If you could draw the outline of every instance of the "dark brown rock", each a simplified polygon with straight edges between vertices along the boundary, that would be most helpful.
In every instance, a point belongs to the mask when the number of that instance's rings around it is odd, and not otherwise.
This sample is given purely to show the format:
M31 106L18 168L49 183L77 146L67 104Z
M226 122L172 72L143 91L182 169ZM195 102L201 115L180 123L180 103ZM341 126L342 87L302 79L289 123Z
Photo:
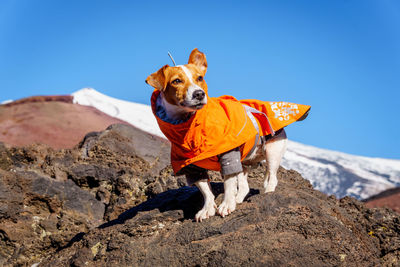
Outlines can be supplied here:
M1 194L0 201L0 232L2 236L0 243L0 265L13 264L11 265L28 263L31 256L40 257L45 255L49 252L66 245L78 232L86 232L91 228L99 225L103 222L104 204L98 201L88 192L82 189L71 181L57 181L48 177L39 175L33 172L14 170L10 173L0 170L0 190Z
M80 145L73 149L56 151L44 145L35 145L17 148L6 148L0 142L0 265L32 264L38 262L42 257L62 248L82 233L116 218L123 212L147 199L151 195L162 192L171 187L178 188L177 182L165 171L158 175L161 169L165 168L167 163L164 159L169 157L169 148L166 142L148 135L133 127L116 125L102 132L89 134ZM142 149L139 138L147 142L151 139L152 145L142 144L146 149ZM145 156L145 151L150 154ZM146 159L142 159L138 154Z
M199 223L193 221L194 214L202 207L203 199L197 188L184 186L183 177L173 177L169 162L169 147L166 142L130 126L115 125L102 132L93 132L87 135L81 143L72 149L56 151L42 145L17 148L7 148L0 145L0 265L8 266L29 265L41 262L40 266L256 266L395 266L400 264L400 216L389 209L369 209L353 198L336 199L313 189L310 183L294 171L279 169L279 184L275 193L260 194L264 175L262 166L253 170L248 174L251 190L246 201L238 206L236 211L225 218L216 216ZM223 186L219 174L211 173L217 204L222 200Z
M153 174L157 174L170 163L170 147L169 142L164 139L157 137L128 125L120 124L113 124L104 131L102 132L88 134L79 145L83 156L95 158L102 158L107 157L109 152L115 155L121 155L120 160L124 161L126 157L130 157L137 156L145 160L148 164L143 171Z
M260 194L256 188L262 188L261 169L257 169L251 174L258 176L251 180L252 193L245 203L239 205L236 211L225 218L216 216L197 224L192 220L195 213L201 206L202 200L199 191L192 187L185 187L164 192L120 215L118 219L90 231L69 247L43 261L42 266L68 265L77 266L270 266L377 266L381 265L394 266L400 262L399 252L400 233L399 216L389 210L370 210L355 199L345 198L340 201L312 189L309 183L296 172L280 169L279 173L280 183L275 193ZM213 188L220 202L223 187L221 183L213 183Z

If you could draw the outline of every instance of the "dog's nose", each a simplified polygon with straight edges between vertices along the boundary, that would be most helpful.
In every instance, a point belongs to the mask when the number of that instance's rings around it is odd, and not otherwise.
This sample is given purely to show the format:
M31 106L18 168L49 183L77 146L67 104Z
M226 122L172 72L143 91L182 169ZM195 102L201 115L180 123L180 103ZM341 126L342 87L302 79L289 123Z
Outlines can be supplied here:
M205 96L205 92L202 90L195 90L193 93L193 98L199 100L203 100Z

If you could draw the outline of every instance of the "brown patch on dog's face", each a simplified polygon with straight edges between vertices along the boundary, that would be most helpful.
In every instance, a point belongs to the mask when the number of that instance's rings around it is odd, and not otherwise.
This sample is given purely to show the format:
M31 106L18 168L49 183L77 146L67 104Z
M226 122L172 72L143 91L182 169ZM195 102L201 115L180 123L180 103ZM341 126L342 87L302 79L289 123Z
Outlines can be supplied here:
M167 84L166 86L164 95L166 99L169 103L177 105L184 100L186 96L187 90L190 84L190 82L188 78L180 67L172 67L167 70L166 76L167 78Z

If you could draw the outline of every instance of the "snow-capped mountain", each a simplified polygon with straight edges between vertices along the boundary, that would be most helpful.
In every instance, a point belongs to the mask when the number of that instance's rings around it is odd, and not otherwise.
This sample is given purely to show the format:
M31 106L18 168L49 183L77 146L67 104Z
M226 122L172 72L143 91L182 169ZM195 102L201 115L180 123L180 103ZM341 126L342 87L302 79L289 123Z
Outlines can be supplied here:
M327 194L333 194L338 197L351 196L361 199L367 198L387 189L400 186L400 160L395 160L357 156L301 144L293 141L289 141L287 151L282 162L282 166L288 169L293 169L299 172L312 183L315 188ZM160 130L152 113L150 106L117 99L105 95L90 88L85 88L72 94L74 98L74 103L85 105L92 106L111 116L125 121L149 133L165 138L163 134Z
M293 169L301 173L305 178L309 179L315 188L327 194L333 194L338 197L351 196L361 199L365 199L374 195L387 189L400 186L400 160L364 157L344 153L301 144L297 142L289 141L282 165L287 169Z

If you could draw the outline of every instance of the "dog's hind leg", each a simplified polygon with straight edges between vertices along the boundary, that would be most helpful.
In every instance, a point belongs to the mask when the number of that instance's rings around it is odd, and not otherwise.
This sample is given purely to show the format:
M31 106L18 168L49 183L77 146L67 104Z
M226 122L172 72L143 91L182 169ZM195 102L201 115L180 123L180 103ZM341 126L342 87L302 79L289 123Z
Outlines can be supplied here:
M244 171L238 174L237 177L237 181L238 191L236 197L236 203L242 203L245 197L246 197L250 190L249 191L249 187L247 179L248 173L246 169L244 169Z
M219 214L223 217L224 217L232 212L236 209L236 205L237 185L238 179L236 174L234 175L228 175L225 177L224 186L224 197L223 201L218 208L218 214Z
M195 220L198 222L208 218L215 215L216 204L214 203L215 198L211 190L211 188L210 184L207 179L202 179L195 183L195 184L199 189L203 196L204 200L204 205L202 209L195 215Z
M287 140L286 134L283 129L279 134L273 137L267 141L264 147L266 157L267 169L264 183L264 187L265 193L274 191L278 183L277 176L277 172L280 165L281 160L286 150Z

